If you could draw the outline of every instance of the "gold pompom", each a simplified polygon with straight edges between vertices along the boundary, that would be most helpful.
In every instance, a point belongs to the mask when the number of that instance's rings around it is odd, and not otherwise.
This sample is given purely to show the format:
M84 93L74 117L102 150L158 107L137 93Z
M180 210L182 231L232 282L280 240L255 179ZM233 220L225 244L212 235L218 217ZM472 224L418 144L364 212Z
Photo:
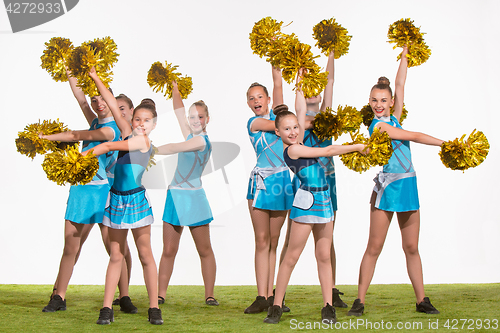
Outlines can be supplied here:
M353 36L347 35L347 30L337 23L334 18L332 18L327 20L325 19L320 22L313 27L313 38L317 41L316 45L327 57L333 49L334 52L334 58L337 59L343 55L348 53L351 37Z
M299 84L300 88L303 93L305 98L308 98L320 95L325 88L328 81L328 72L308 72L304 74L302 79Z
M350 132L358 131L363 120L361 114L354 107L348 106L342 107L339 105L337 110L338 124L338 129L339 135Z
M48 179L55 182L59 185L64 185L68 183L72 185L83 185L89 183L98 171L99 165L99 161L92 151L85 156L80 153L76 147L72 147L65 151L57 151L47 154L42 165L42 167L46 174Z
M41 57L41 67L47 71L56 82L63 82L68 81L67 77L66 72L67 61L74 47L72 43L69 39L58 37L54 37L49 40L50 41L45 43L46 48L43 52L43 54Z
M367 156L372 166L383 166L387 164L393 153L392 140L386 132L380 132L376 126L369 140L368 147L370 151Z
M372 166L369 157L358 152L353 152L340 155L341 160L346 167L354 171L361 173L367 170ZM342 145L364 144L368 144L369 140L362 134L358 133L352 136L353 141L349 143L345 143Z
M158 148L151 143L152 147L152 152L149 159L148 164L146 168L146 171L153 166L156 165L155 155L159 152Z
M261 57L268 56L269 51L273 48L273 45L276 41L285 36L281 31L281 27L284 22L278 22L270 17L265 17L255 23L251 33L250 34L250 45L253 52Z
M22 132L18 132L18 137L15 141L18 152L31 158L32 159L38 154L44 154L50 151L57 151L59 142L46 140L39 137L39 134L49 135L68 131L68 128L61 121L60 123L58 118L56 121L46 120L45 121L27 125Z
M396 45L392 48L408 46L408 52L407 56L408 60L408 67L419 66L428 60L431 54L429 47L425 43L423 37L423 33L420 32L420 28L415 27L411 19L408 18L399 20L390 25L388 33L389 43L393 43ZM401 57L401 53L398 57L398 61Z
M465 170L469 168L476 167L484 161L488 154L490 146L488 141L483 132L474 130L464 142L465 134L459 139L457 137L456 140L444 142L441 146L441 150L439 153L442 163L448 168L455 170Z
M186 99L188 95L192 92L192 78L187 76L181 77L181 73L175 72L178 66L174 66L165 61L165 67L161 62L157 61L152 64L148 72L147 81L150 87L152 87L154 92L162 92L168 99L172 98L173 81L177 81L178 88L182 99Z
M320 139L318 140L324 141L329 139L335 136L335 141L338 137L338 119L334 111L328 106L325 111L317 113L315 117L313 125L313 131L315 135Z
M82 43L82 45L74 49L68 62L68 67L72 76L76 77L78 81L78 86L83 90L86 95L91 96L99 95L99 92L94 82L88 74L91 68L95 67L96 73L107 88L112 81L112 73L111 69L117 61L118 55L119 55L116 51L117 47L116 43L109 36L101 39L96 39Z
M320 56L314 56L311 50L311 46L300 42L296 38L283 50L282 61L279 66L282 70L283 79L289 84L294 81L298 73L299 69L303 68L306 72L303 74L310 73L317 73L320 71L320 67L315 63L314 59Z

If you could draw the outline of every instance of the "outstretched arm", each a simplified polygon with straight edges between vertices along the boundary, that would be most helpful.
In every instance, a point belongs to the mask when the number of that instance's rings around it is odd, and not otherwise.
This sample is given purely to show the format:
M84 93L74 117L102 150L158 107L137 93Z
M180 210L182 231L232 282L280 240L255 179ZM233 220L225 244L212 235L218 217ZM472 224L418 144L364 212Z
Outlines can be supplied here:
M327 76L328 81L324 91L323 97L323 101L320 110L321 112L325 111L327 107L328 107L332 108L333 102L333 96L334 74L334 51L332 50L329 55L327 64L326 71L328 71L328 78Z
M196 136L184 142L176 143L171 143L167 144L157 147L158 150L157 155L169 155L181 152L200 151L205 150L205 140L200 136Z
M179 91L178 86L176 81L173 81L173 85L172 96L174 111L184 138L186 140L191 132L186 116L185 109L180 92Z
M404 88L407 74L408 62L407 53L408 55L408 47L404 46L401 56L400 65L396 77L395 83L394 102L394 110L393 114L397 119L399 123L399 121L402 113L404 101Z
M399 128L394 127L386 123L380 122L376 125L381 132L387 132L387 133L391 139L400 140L412 141L417 143L436 146L441 146L444 141L423 133L407 131Z
M301 157L306 158L314 158L330 156L335 156L348 153L357 151L363 154L367 153L366 149L366 145L362 144L346 145L330 145L326 147L322 148L316 147L309 147L302 145L295 144L288 147L288 152L289 156L293 159L297 159Z
M95 130L92 130L68 131L50 135L39 134L40 138L49 140L50 141L75 142L80 141L109 141L114 139L114 133L112 129L108 127L103 127Z
M104 100L110 109L112 113L116 123L121 133L122 138L128 137L132 132L131 126L128 122L122 115L117 102L116 99L108 88L104 84L98 76L96 72L94 67L90 70L89 75L94 81L99 91L101 96Z
M69 70L66 70L66 75L67 75L71 90L79 105L89 125L91 125L96 116L88 103L85 95L83 91L77 85L77 79L70 74Z
M85 156L88 154L90 150L93 150L94 155L98 156L107 153L111 151L134 151L138 150L143 152L148 150L150 145L149 137L145 136L134 136L128 140L124 140L109 142L105 142L98 145L93 148L81 153Z
M276 106L284 103L283 94L283 89L282 76L281 69L280 69L276 67L272 66L273 89L272 98L272 108L273 110Z

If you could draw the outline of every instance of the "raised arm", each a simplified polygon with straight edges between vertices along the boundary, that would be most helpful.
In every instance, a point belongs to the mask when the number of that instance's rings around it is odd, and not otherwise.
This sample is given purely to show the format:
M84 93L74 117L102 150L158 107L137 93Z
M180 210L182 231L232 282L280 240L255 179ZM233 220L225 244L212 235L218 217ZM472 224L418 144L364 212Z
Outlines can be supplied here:
M92 68L89 75L94 81L98 89L101 96L104 100L110 109L112 113L116 123L121 133L122 138L128 137L132 133L132 129L129 123L122 115L115 97L112 93L104 84L98 76L94 68Z
M327 64L326 71L328 71L328 78L327 76L328 81L324 91L322 104L320 110L321 111L325 111L327 107L328 107L332 108L333 102L333 97L334 75L334 51L332 50L329 55Z
M93 120L96 118L96 114L92 110L90 106L87 101L86 97L83 91L77 85L77 79L70 74L69 70L66 70L66 76L67 74L69 84L73 94L77 101L89 125L91 125Z
M177 119L182 133L185 140L187 138L191 132L186 116L186 113L182 98L178 88L177 82L173 81L172 97L174 110Z
M399 121L402 113L404 100L404 88L407 74L408 62L407 53L408 55L408 47L404 46L402 51L400 63L396 77L395 83L394 102L394 110L393 114L397 119L399 123Z
M295 105L295 109L298 122L300 131L297 140L298 143L302 143L304 136L304 132L306 128L306 121L307 105L303 91L299 88L299 84L302 79L303 71L304 70L300 69L297 75L297 83Z
M386 123L380 122L376 125L381 132L387 132L391 139L400 140L412 141L417 143L435 146L441 146L444 141L423 133L417 132L413 132L394 127Z
M273 110L276 106L284 103L283 94L283 89L282 76L281 69L280 69L276 67L272 66L273 89L272 98L272 108Z

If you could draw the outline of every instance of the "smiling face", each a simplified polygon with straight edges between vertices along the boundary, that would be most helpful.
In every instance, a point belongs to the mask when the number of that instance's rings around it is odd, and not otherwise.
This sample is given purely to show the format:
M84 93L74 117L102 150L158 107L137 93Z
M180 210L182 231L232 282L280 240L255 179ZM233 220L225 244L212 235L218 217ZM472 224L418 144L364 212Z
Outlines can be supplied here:
M387 89L381 89L375 88L371 90L370 96L369 103L375 116L379 117L386 116L390 116L390 110L394 103L390 91Z
M189 110L188 117L188 121L190 128L194 135L195 134L199 134L205 131L207 125L209 121L209 117L203 107L198 105L193 105Z
M111 112L107 104L104 100L100 95L96 95L98 96L93 96L91 99L91 106L94 112L97 114L98 118L104 119L103 118L109 117Z
M269 113L268 105L270 102L271 98L265 93L264 89L260 86L254 86L248 90L247 95L247 104L252 110L256 116L263 116Z
M274 129L277 136L281 137L282 141L285 146L291 145L297 143L297 138L300 132L298 122L296 116L291 114L280 119L279 122L278 128Z
M132 120L133 135L144 135L148 136L152 130L156 127L156 122L154 117L151 111L147 109L141 108L135 110Z
M117 98L117 102L119 107L119 109L123 117L130 123L132 122L132 117L134 109L130 107L128 103L124 99L120 98Z

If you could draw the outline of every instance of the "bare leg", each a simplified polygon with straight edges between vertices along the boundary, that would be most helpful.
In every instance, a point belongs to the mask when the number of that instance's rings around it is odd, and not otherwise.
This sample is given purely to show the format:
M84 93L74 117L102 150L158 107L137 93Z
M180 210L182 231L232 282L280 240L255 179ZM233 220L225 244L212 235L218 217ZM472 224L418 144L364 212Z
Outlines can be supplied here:
M270 238L269 261L269 270L267 296L271 296L273 295L272 291L274 286L274 279L276 267L277 248L279 240L281 229L286 218L287 211L270 211Z
M291 225L292 221L289 217L287 220L287 229L285 238L282 250L280 255L280 259L279 264L281 265L282 262L288 248L289 242Z
M183 227L179 226L174 226L168 223L163 222L163 251L159 266L158 280L159 284L158 289L158 296L165 298L169 283L173 270L175 258L178 250L180 239L183 229Z
M332 241L330 254L332 271L332 275L333 289L336 285L336 256L334 246L333 233L333 229L335 224L336 218L336 212L334 212L334 216L332 230Z
M370 216L370 228L368 244L361 263L358 285L358 297L363 304L364 302L366 293L373 277L374 272L377 260L382 250L393 213L381 210L375 208L372 200Z
M64 301L65 296L73 270L80 253L81 249L93 226L93 224L80 224L65 220L65 241L63 253L60 263L58 275L54 287L55 291L53 294L60 295Z
M210 231L209 224L207 224L202 226L190 227L190 230L196 246L198 253L200 257L202 273L205 289L205 300L209 297L214 297L214 288L216 276L216 263L214 254L211 246L210 237Z
M125 240L126 244L125 245L124 262L122 266L120 277L118 284L119 294L119 298L126 296L129 296L129 286L131 267L131 256L127 240ZM101 223L99 225L101 232L102 240L108 254L110 256L110 243L108 233L109 228Z
M401 213L397 213L398 220L401 232L403 249L406 257L407 269L416 297L417 303L422 302L425 296L423 281L423 277L421 260L418 249L420 218L420 211L414 211Z
M117 286L119 281L124 261L125 248L128 229L116 229L108 228L108 236L110 248L110 258L106 274L103 307L112 308L112 304Z
M143 269L144 278L149 298L150 308L158 308L158 281L157 268L152 251L151 244L151 225L131 230L132 231L140 259Z
M324 306L328 303L328 304L332 305L332 287L333 289L332 280L332 273L331 260L330 256L331 252L333 227L333 221L325 224L314 224L313 228L312 230L315 242L315 253L317 264L318 274L323 296Z

